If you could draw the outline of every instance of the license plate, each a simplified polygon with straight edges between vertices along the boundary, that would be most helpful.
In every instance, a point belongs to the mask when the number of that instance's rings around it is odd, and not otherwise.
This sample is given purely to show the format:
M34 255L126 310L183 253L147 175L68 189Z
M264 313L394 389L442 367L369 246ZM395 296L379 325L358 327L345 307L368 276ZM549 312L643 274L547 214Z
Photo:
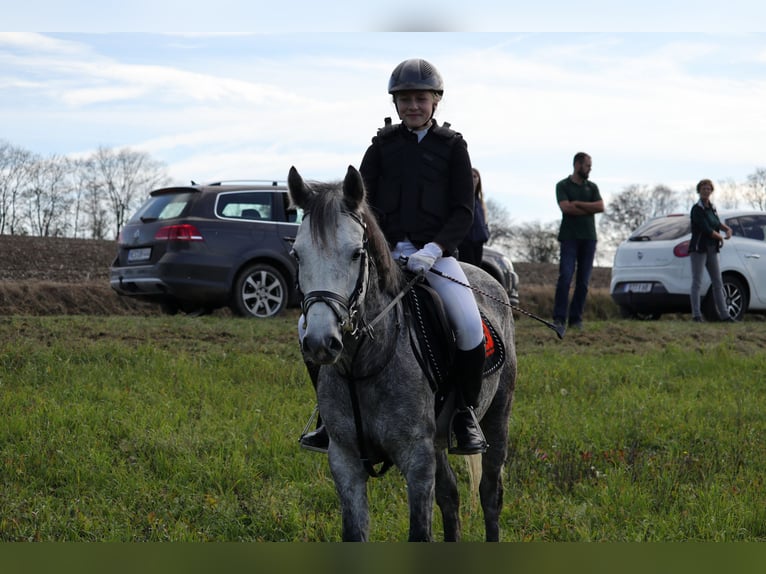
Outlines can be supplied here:
M139 248L135 249L131 249L128 253L128 262L137 262L149 260L151 256L151 248Z
M624 289L625 292L646 293L650 292L652 288L652 283L626 283Z

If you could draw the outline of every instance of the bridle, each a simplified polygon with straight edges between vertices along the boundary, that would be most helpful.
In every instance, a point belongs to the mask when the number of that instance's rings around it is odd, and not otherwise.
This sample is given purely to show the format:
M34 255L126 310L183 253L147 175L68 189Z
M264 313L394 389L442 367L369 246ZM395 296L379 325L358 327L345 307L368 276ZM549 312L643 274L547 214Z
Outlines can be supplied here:
M360 259L360 268L355 287L350 296L346 297L333 291L321 290L312 291L304 295L301 305L304 321L303 327L306 328L307 315L311 306L317 303L324 303L332 310L338 321L342 333L358 341L363 336L374 339L374 327L388 312L392 310L416 283L423 281L423 274L415 274L402 288L396 296L370 321L364 322L360 309L368 286L370 276L369 265L367 226L364 220L356 213L348 211L341 212L349 216L363 228L363 238Z
M360 308L366 291L368 287L369 275L369 263L367 225L361 217L356 213L348 211L341 212L350 217L363 228L363 237L361 250L359 271L354 289L348 297L329 290L318 290L309 292L304 295L301 305L305 329L309 309L316 303L324 303L333 311L344 334L357 339L363 330L360 325L361 321Z

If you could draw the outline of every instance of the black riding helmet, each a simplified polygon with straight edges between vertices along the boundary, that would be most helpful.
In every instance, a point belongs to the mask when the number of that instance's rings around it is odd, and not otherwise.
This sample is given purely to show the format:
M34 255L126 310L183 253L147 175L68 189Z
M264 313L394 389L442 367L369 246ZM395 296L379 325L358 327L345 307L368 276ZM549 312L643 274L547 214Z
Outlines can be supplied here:
M432 91L441 96L444 90L442 77L436 68L426 60L417 58L403 61L394 69L391 75L388 86L388 94L394 94L397 92L408 90L425 90Z

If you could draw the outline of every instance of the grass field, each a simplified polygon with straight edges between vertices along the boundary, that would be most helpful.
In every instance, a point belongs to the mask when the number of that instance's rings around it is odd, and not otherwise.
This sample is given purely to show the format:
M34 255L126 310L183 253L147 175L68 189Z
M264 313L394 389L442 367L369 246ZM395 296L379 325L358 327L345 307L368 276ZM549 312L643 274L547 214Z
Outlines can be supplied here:
M300 359L295 335L297 316L294 311L274 320L262 321L215 317L2 317L0 325L0 541L339 541L339 508L325 457L298 449L297 438L315 401ZM757 320L727 326L675 320L653 322L591 321L583 333L569 333L561 342L541 324L523 317L516 322L519 375L510 432L511 450L505 476L505 507L500 521L504 541L766 541L766 416L766 357L766 323ZM369 482L373 541L406 540L407 528L405 485L396 471ZM465 541L483 541L482 513L470 496L462 457L453 457L463 496L462 516ZM437 509L434 529L437 540L442 533Z

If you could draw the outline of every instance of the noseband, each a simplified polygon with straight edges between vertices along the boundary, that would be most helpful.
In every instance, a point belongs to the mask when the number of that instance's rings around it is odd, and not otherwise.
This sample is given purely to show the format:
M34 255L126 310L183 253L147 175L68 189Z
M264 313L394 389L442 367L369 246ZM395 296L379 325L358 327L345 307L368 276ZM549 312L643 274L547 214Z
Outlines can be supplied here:
M321 290L312 291L304 295L301 305L305 327L309 310L311 306L317 303L324 303L332 310L336 317L343 333L356 338L360 333L360 308L368 277L368 247L367 228L366 224L358 214L344 210L343 214L349 216L363 228L363 238L359 272L354 290L349 297L331 291Z

